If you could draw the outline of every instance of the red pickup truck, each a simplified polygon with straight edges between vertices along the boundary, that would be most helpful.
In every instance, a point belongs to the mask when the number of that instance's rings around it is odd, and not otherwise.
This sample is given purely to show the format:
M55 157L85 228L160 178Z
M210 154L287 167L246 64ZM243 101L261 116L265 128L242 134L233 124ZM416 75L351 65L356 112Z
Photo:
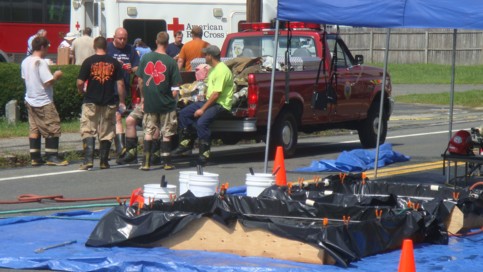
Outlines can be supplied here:
M366 148L375 147L379 120L379 108L382 83L383 69L362 65L363 59L362 55L353 56L338 34L328 34L320 29L319 25L290 23L290 30L281 28L279 34L277 61L283 62L284 71L275 71L270 146L283 146L286 157L294 154L299 132L308 133L336 128L357 129L362 146ZM212 128L213 138L219 138L226 144L234 144L243 139L253 139L262 141L266 139L271 77L270 71L252 73L247 76L247 92L232 110L232 115L224 116L213 123ZM265 58L274 56L275 30L268 24L248 24L243 32L228 34L221 49L222 61L238 57L260 57ZM392 111L391 84L390 78L387 73L384 102L380 143L385 141L388 120ZM286 62L292 63L289 67Z

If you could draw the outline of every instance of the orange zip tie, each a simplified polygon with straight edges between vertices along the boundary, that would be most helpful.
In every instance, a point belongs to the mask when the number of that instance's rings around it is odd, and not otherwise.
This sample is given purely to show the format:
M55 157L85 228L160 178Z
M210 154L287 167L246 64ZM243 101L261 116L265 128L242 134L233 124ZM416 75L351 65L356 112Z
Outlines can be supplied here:
M316 176L313 177L315 183L316 189L318 187L320 179L320 177Z
M329 222L328 218L323 218L322 225L323 223L323 227L327 227Z
M343 173L339 173L339 177L342 184L344 184L344 179L346 178L347 174Z
M454 192L452 193L453 199L454 201L455 199L455 201L459 199L459 197L460 193L458 192Z
M383 210L381 209L382 210L377 210L376 208L375 212L376 218L380 220L382 216Z
M293 182L289 182L287 185L288 189L288 193L290 196L292 192L291 192L293 184L291 183Z
M409 200L407 204L408 209L409 208L413 208L413 203Z
M118 197L117 195L116 200L119 204L121 207L122 205L122 204L121 200L119 196Z
M415 211L416 209L416 211L419 210L420 206L420 203L414 203L413 207Z
M366 172L363 172L362 174L361 172L362 184L363 185L367 184L366 183L367 176Z
M140 212L144 205L144 202L138 202L137 216L138 215L140 215Z
M304 179L303 177L299 177L298 180L299 187L302 188L303 183Z

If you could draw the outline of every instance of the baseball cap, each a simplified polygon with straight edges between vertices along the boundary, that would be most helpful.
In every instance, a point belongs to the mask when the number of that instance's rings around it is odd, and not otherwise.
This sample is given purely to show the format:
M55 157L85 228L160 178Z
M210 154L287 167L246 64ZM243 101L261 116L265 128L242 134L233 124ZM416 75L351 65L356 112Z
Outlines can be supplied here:
M202 51L205 55L206 54L213 56L219 56L221 52L219 48L215 45L211 45L207 47L202 49Z
M71 32L70 32L68 33L67 33L65 37L64 38L64 39L69 40L74 40L76 38L76 34L75 34Z

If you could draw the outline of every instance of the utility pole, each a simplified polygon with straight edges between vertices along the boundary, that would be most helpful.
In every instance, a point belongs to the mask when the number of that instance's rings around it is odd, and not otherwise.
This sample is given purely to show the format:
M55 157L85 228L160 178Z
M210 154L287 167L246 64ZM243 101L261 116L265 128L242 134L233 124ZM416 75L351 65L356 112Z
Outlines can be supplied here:
M261 8L261 4L262 0L247 0L247 4L246 8L247 12L247 22L260 22L262 17L261 11L262 12Z

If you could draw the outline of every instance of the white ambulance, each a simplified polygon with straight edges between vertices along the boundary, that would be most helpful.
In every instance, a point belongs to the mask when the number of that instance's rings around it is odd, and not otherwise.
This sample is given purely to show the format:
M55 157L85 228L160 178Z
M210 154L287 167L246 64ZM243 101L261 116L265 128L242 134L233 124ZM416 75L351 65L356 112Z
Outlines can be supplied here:
M155 46L155 36L160 31L167 31L170 36L170 42L174 42L174 33L181 30L184 34L183 43L191 40L191 30L193 26L198 25L203 29L203 40L220 47L228 33L237 32L239 24L246 20L246 0L116 0L72 0L72 5L70 30L81 35L81 31L86 27L92 28L94 37L101 35L109 39L114 36L115 29L122 26L128 31L128 43L132 43L136 38L140 38L154 50Z

